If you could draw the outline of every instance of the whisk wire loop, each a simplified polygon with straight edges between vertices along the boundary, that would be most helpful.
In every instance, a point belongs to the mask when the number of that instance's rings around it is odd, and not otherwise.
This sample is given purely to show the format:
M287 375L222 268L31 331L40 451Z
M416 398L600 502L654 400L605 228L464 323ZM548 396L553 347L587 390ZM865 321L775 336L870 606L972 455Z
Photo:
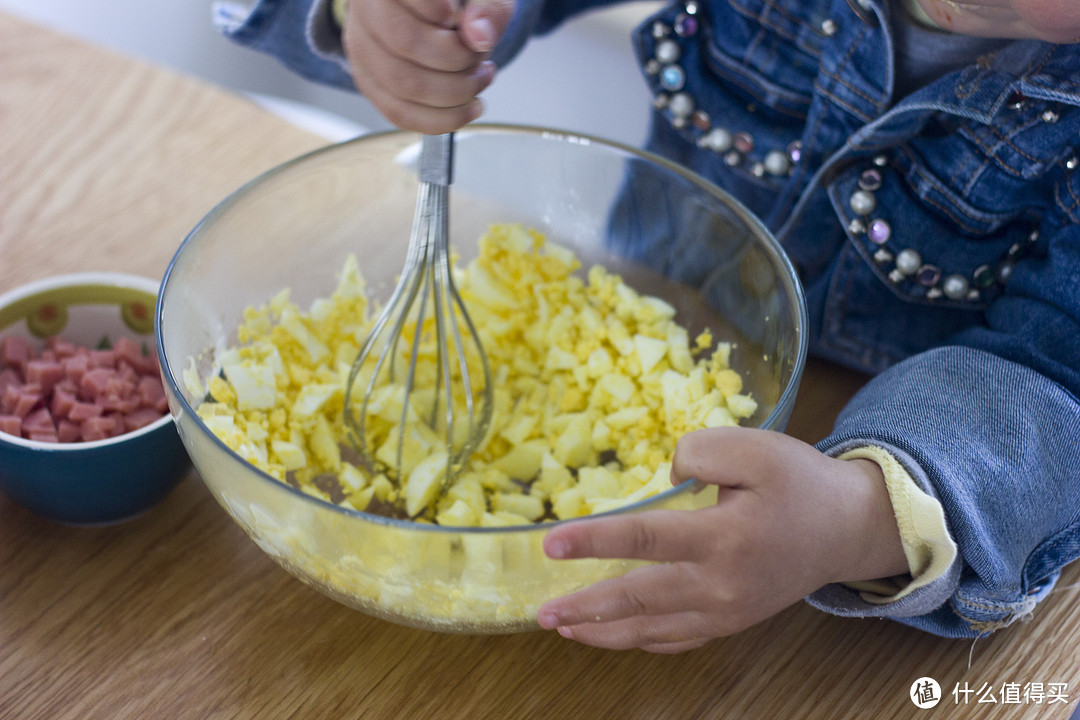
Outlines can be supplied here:
M417 371L422 359L422 349L434 325L435 387L426 424L443 434L447 458L443 487L444 491L485 437L494 409L490 367L475 326L454 283L449 249L448 186L451 176L452 137L448 136L424 136L420 160L420 183L404 268L398 282L363 343L350 369L345 400L345 420L353 446L370 468L400 475L404 466L407 422L416 414L411 402L418 380ZM393 384L397 382L398 345L412 334L402 391L402 403L394 452L395 468L377 459L370 446L368 421L380 377L385 374ZM378 351L357 410L354 390L366 363ZM477 398L468 362L470 353L480 361L484 382ZM455 380L460 382L466 417L458 418L455 413ZM468 431L459 435L457 421L464 420ZM409 321L416 323L411 333L406 332Z

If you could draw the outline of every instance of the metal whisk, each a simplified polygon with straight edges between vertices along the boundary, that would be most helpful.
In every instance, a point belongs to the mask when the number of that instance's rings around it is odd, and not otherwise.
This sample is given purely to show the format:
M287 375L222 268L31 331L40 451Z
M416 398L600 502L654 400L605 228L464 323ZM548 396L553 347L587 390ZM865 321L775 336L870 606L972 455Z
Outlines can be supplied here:
M419 191L405 263L400 279L353 362L346 389L345 420L353 444L366 463L401 483L407 420L410 416L422 344L434 335L435 369L434 401L423 422L445 438L447 461L442 492L447 488L486 434L492 416L493 396L490 367L477 332L452 279L448 242L448 188L452 181L453 133L423 137L419 162ZM393 384L402 382L404 389L400 420L397 426L396 464L391 468L387 462L378 460L369 440L369 412L380 377ZM467 358L470 353L482 366L483 384L477 396ZM376 358L357 408L354 389L371 357ZM459 383L465 406L465 418L455 408L455 383ZM399 366L399 344L409 360L403 371ZM415 321L415 329L408 333L405 326ZM465 432L457 423L466 422Z

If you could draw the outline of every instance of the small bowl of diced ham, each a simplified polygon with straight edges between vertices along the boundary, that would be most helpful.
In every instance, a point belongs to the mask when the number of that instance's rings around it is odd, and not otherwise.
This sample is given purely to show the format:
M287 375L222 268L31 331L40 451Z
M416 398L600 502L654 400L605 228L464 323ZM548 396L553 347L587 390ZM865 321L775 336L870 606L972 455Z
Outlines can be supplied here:
M133 518L159 503L190 470L190 462L177 433L162 384L155 341L153 316L159 282L146 278L118 273L80 273L37 280L0 295L0 493L38 514L63 523L81 525L109 524Z

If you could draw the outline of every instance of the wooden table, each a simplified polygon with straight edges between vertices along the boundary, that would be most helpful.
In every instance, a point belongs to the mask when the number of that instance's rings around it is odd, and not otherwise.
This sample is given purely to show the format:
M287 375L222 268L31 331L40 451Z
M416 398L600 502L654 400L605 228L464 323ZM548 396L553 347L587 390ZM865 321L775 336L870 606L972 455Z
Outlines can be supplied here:
M1080 636L1079 567L1071 568L1034 618L976 643L939 639L887 621L838 619L799 605L748 631L676 657L591 649L543 632L491 637L440 635L399 627L340 606L289 576L262 553L224 513L193 472L158 508L127 524L97 529L68 528L42 520L0 495L0 716L3 720L251 718L669 718L1067 718L1080 697ZM184 235L216 201L261 171L323 143L233 95L152 66L108 53L0 14L0 291L49 274L90 269L126 271L158 278ZM861 378L825 365L810 364L790 432L808 441L820 438ZM1068 703L957 703L951 690L992 686L997 698L1004 683L1068 683ZM918 710L907 695L920 676L937 678L947 696L936 709Z

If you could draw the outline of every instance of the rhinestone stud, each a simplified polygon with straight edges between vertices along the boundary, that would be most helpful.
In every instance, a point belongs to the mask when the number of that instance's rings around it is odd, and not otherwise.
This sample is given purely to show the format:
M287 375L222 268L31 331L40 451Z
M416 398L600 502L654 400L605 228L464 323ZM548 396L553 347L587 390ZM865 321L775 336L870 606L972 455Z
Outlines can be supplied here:
M880 171L876 169L870 169L863 172L859 177L858 184L861 189L868 191L875 191L881 188L882 182L882 175Z
M744 154L747 154L753 151L754 147L754 138L748 133L744 132L740 132L735 134L733 141L735 149Z
M933 287L940 281L941 275L941 270L936 266L929 264L923 264L917 271L915 275L916 281L921 285L928 287Z
M691 37L697 33L699 26L697 18L688 13L681 13L675 20L674 28L677 35L681 37Z
M876 244L881 245L888 241L891 235L891 227L887 221L880 219L875 219L870 224L868 230L868 236L870 240Z
M659 76L659 83L662 88L670 92L675 92L680 90L684 87L686 78L685 73L682 68L678 65L671 64L664 67Z

